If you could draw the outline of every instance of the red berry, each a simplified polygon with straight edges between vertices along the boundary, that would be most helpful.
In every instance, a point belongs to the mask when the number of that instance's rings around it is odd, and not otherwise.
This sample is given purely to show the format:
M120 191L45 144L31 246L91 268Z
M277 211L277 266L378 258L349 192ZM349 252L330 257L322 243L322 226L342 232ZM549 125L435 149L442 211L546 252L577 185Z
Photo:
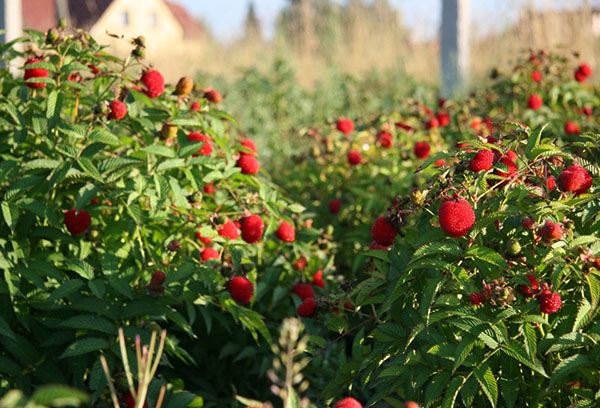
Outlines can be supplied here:
M535 82L540 82L542 79L542 75L540 71L536 70L534 70L531 75L531 79Z
M208 237L204 237L200 232L196 232L195 235L196 239L202 242L203 244L208 245L212 243L213 242L212 238ZM203 227L199 226L198 229L200 229Z
M549 191L552 191L555 187L556 185L556 181L554 177L550 175L550 177L549 175L544 183Z
M534 221L532 217L526 216L521 221L522 226L526 229L530 229L533 225Z
M304 300L308 298L314 298L315 294L313 289L311 285L306 283L300 283L296 284L292 287L291 292L297 295L302 299L300 300Z
M336 403L333 408L363 408L360 402L359 403L356 399L349 397L348 397L336 402Z
M590 66L586 63L582 63L578 68L578 71L586 77L591 76L592 74L592 70Z
M398 232L385 216L380 216L382 217L377 218L372 228L371 233L373 240L378 243L386 247L392 245L396 236Z
M323 288L325 287L325 283L323 280L323 272L322 270L318 270L315 274L312 275L313 281L313 285Z
M352 151L348 152L347 157L349 164L353 166L358 165L362 162L362 158L360 152L357 150L350 150Z
M519 285L519 290L526 296L530 296L538 292L539 290L538 282L535 276L530 274L526 274L526 276L531 284L529 286L524 284Z
M388 250L388 247L381 244L375 241L373 241L370 246L370 249L373 250Z
M479 306L482 305L485 301L485 295L481 293L471 293L469 297L470 302L475 306Z
M508 167L508 173L505 172L500 170L496 170L495 173L496 174L502 177L506 178L512 176L518 169L515 163L506 156L502 158L501 162Z
M278 228L275 233L276 237L282 241L287 242L293 242L295 239L295 231L293 225L286 221L283 221Z
M26 81L32 78L48 78L48 70L41 68L32 68L30 69L25 69L24 80ZM47 83L26 83L26 86L30 88L42 88L46 87ZM37 58L32 58L25 61L25 66L43 61Z
M438 112L436 116L439 124L439 126L444 127L448 126L450 122L450 115L446 112Z
M474 224L476 219L475 214L471 206L467 201L462 200L460 201L447 201L443 203L439 210L439 221L442 229L448 234L453 237L461 237L467 234Z
M392 146L392 135L389 133L385 131L380 131L377 136L377 140L380 145L385 148L391 148Z
M253 244L257 242L262 238L264 225L262 220L260 216L256 215L250 215L250 216L243 218L241 225L242 235L242 239L248 243Z
M250 139L244 139L241 143L241 145L252 151L252 153L249 153L240 151L240 155L256 155L257 151L257 148L254 142Z
M561 309L562 303L561 298L559 293L553 293L549 290L545 290L540 293L539 298L540 309L542 313L551 314L555 313Z
M147 96L151 98L155 98L163 94L165 85L164 79L162 75L159 71L155 70L151 70L143 74L141 81L145 88L144 92Z
M303 257L302 257L298 259L293 264L295 269L300 271L301 270L302 270L307 266L307 262L305 258Z
M547 220L543 227L540 228L538 232L540 236L544 238L549 241L551 241L562 238L563 232L563 225L560 223L552 223L551 221Z
M565 133L570 134L578 134L580 131L580 126L570 121L567 121L565 124L564 129Z
M317 306L315 301L314 298L307 298L303 300L303 302L297 307L297 312L300 317L304 317L309 318L314 316L316 312Z
M419 404L413 401L406 401L402 408L420 408Z
M354 130L354 126L353 122L349 119L343 118L337 120L336 126L337 130L345 134L349 134L350 133Z
M543 105L543 101L541 97L537 94L533 94L529 97L528 102L528 107L534 111L539 109Z
M585 114L587 116L591 116L592 114L592 108L590 107L583 107L581 110L581 112Z
M157 271L155 272L154 272L151 278L150 284L148 286L150 289L155 290L159 290L166 279L166 274L162 271Z
M213 103L217 103L221 102L222 98L222 96L219 91L209 88L204 90L204 98Z
M198 153L205 156L209 156L212 152L211 138L206 135L195 132L191 132L187 137L189 142L205 142L203 146L198 150ZM194 154L195 158L199 154Z
M237 166L241 169L242 174L248 174L252 175L258 173L260 169L260 164L256 157L252 155L248 154L246 155L241 155L237 162Z
M90 216L85 210L81 210L77 214L75 207L64 214L64 222L68 230L72 235L77 236L82 234L87 231L90 226L92 221Z
M429 129L433 129L438 128L440 124L438 119L435 117L433 117L429 119L427 123L427 128Z
M341 201L338 199L334 199L329 203L328 207L331 214L336 214L340 211L341 205Z
M124 118L127 114L128 110L127 111L127 107L123 102L116 100L115 100L110 103L109 108L110 108L109 119L120 120Z
M236 301L243 304L247 304L251 301L253 294L253 286L251 282L245 277L237 276L230 280L228 287L228 290L232 298Z
M235 240L239 237L239 231L235 224L229 219L227 219L227 221L222 225L218 231L218 234L223 237Z
M131 393L127 393L121 400L121 404L123 407L123 405L127 408L135 408L136 406L136 401L132 394ZM143 406L143 408L148 408L148 405L146 401Z
M447 165L448 164L446 160L444 159L439 159L434 162L434 165L437 167L442 167Z
M190 107L190 110L198 112L201 110L200 105L196 100Z
M220 256L219 251L211 247L207 247L202 251L201 255L202 261L205 262L210 259L219 259Z
M564 191L571 191L577 194L582 194L588 191L592 184L593 180L588 171L584 168L575 164L564 170L563 170L559 176L559 181Z
M577 70L574 75L575 80L578 82L585 82L587 78L587 76L583 74L580 70Z
M475 172L486 171L490 170L493 166L494 154L491 150L479 150L475 155L469 162L469 169Z
M214 188L214 183L212 182L209 183L203 186L203 191L208 194L213 194L216 192L216 188Z
M424 159L428 157L431 149L429 144L426 142L420 141L422 142L417 142L414 146L414 152L417 157L421 159Z

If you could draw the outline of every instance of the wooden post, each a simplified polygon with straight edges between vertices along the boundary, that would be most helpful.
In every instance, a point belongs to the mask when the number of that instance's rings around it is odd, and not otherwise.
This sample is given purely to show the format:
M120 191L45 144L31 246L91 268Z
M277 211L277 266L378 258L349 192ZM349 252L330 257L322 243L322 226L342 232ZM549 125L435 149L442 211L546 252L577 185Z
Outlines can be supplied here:
M442 17L440 46L442 85L442 92L443 96L448 97L455 95L466 86L469 71L470 57L470 27L471 23L470 0L442 0Z
M5 43L14 40L22 35L22 15L21 0L0 0L0 31L2 32L0 35L0 43ZM17 74L19 70L17 66L11 66L10 69L14 76ZM4 68L4 61L0 61L0 63Z

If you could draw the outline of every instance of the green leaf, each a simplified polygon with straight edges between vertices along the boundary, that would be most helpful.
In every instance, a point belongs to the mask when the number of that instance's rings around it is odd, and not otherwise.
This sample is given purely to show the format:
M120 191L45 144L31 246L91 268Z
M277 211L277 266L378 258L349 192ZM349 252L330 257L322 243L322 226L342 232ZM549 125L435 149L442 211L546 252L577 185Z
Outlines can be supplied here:
M56 90L52 90L54 91L51 91L47 98L47 102L46 117L47 119L51 119L55 115L55 111L58 97L58 93Z
M530 160L534 159L538 155L533 152L535 148L539 146L541 138L543 131L550 122L546 122L545 124L538 128L533 131L529 136L527 143L526 153L526 157Z
M65 262L65 266L70 270L74 271L82 277L91 281L94 277L94 271L92 266L86 262L78 259L72 259L74 260L69 260Z
M19 216L19 212L17 207L15 204L4 201L1 205L3 216L6 223L10 229L12 233L14 233Z
M465 255L474 259L477 259L493 265L499 268L504 269L509 269L508 265L502 256L497 252L489 248L480 246L473 246L467 251Z
M99 187L93 184L89 183L79 189L76 201L76 208L77 212L84 208L96 195L99 190Z
M530 368L537 372L545 377L549 377L548 376L543 367L535 358L530 359L524 347L520 344L513 340L509 340L507 343L502 344L500 350L506 354Z
M118 137L114 135L108 131L104 129L97 129L92 131L88 137L89 142L96 142L103 143L109 145L120 145L121 143Z
M585 326L591 321L592 317L591 311L592 309L590 304L587 299L584 298L579 306L575 320L573 325L572 332L578 331Z
M600 297L600 281L594 276L590 274L586 274L586 280L587 280L590 293L591 300L591 304L592 312L596 310Z
M10 329L10 327L6 321L0 316L0 335L3 336L7 337L13 340L16 340L14 332Z
M486 364L475 368L473 372L476 378L479 383L482 390L490 402L491 406L495 407L497 402L498 396L498 385L495 377L490 367Z
M113 335L117 332L115 325L107 319L98 316L92 315L77 315L79 316L74 316L65 320L61 321L58 327L63 327L77 329L83 329L99 331L105 333Z
M85 393L79 390L61 385L46 385L38 387L32 396L31 401L40 406L64 407L77 407L82 405L86 405L90 403L90 397Z
M171 158L175 158L176 156L175 152L171 148L165 147L167 146L151 145L153 146L149 146L142 149L140 150L142 151L156 155Z
M180 159L172 159L164 161L161 162L157 167L157 171L162 172L175 168L179 168L184 167L186 166L185 159L178 158Z
M439 398L443 390L447 386L451 376L449 372L445 371L435 375L430 381L426 389L425 394L425 400L429 402L434 401Z
M580 354L577 354L570 357L563 359L556 367L552 374L550 381L549 387L551 387L569 375L569 374L574 373L585 367L595 365L595 363L590 360L584 355Z
M109 343L105 340L100 338L89 337L75 342L71 344L59 358L63 358L74 357L90 353L91 352L106 349L110 347Z

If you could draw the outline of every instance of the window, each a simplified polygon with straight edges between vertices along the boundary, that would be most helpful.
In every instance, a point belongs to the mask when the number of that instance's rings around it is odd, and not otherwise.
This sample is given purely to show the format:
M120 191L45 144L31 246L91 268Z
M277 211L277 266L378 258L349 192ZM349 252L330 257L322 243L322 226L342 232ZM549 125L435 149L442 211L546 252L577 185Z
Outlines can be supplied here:
M157 27L158 25L158 17L156 13L151 13L150 16L150 23L152 27Z
M128 26L129 24L129 13L126 11L125 11L121 13L121 18L123 26Z

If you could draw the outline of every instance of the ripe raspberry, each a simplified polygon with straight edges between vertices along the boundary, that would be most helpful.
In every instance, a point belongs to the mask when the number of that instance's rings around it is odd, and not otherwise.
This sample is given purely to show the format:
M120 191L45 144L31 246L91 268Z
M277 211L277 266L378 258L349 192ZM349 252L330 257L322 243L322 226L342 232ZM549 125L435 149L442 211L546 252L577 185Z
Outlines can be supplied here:
M48 70L41 68L32 68L30 69L25 69L24 80L26 81L32 78L48 78ZM47 83L26 83L26 86L30 88L42 88L46 87ZM32 58L25 61L25 66L43 61L38 58Z
M166 278L166 274L162 271L157 271L152 274L151 280L148 286L151 290L160 290L163 283L165 282Z
M534 70L531 75L531 79L535 82L540 82L542 79L542 75L540 71L536 70Z
M241 168L242 174L248 174L252 175L258 173L260 169L260 164L256 157L252 155L248 154L246 155L241 155L237 162L237 167Z
M248 243L253 244L257 242L262 238L264 225L262 220L260 216L256 215L250 215L250 216L243 218L241 227L242 233L242 239Z
M538 282L535 276L530 274L525 274L528 279L530 283L530 285L520 284L519 286L519 290L526 296L531 296L538 292L539 290Z
M532 217L528 216L525 216L521 221L521 225L526 229L530 229L533 225L534 221Z
M511 176L515 173L516 173L518 169L515 163L506 156L502 158L501 162L508 167L508 173L505 172L500 170L496 170L495 173L496 174L502 177L506 178Z
M303 301L297 308L297 313L300 317L304 317L309 318L314 317L316 313L317 306L315 301L314 298L307 298L303 300Z
M204 263L210 259L217 259L217 261L220 257L219 251L211 247L207 247L202 251L201 256L201 258Z
M246 277L236 276L229 282L228 286L228 290L232 298L236 301L243 304L247 304L251 301L253 294L253 285Z
M199 232L196 232L195 235L196 239L202 242L203 244L208 245L212 243L212 238L201 236L203 235ZM200 229L203 227L199 226L198 225L198 229Z
M349 119L343 118L337 120L336 126L337 130L338 130L344 134L349 134L354 130L354 126L353 122Z
M375 241L373 241L370 246L370 249L373 250L388 250L388 247L381 244Z
M147 96L151 98L155 98L163 94L165 85L164 79L162 75L159 71L155 70L151 70L144 73L141 79L141 81L145 88L144 92Z
M582 113L589 117L590 116L592 115L592 107L584 107L581 109L581 113Z
M336 403L333 408L363 408L363 407L356 399L349 397L348 397L336 402Z
M556 179L552 176L550 174L550 177L549 175L544 183L548 190L551 191L556 187Z
M539 235L549 241L551 241L562 238L563 232L563 225L560 223L553 223L548 220L544 223L546 224L538 230Z
M574 77L577 82L585 82L587 78L580 70L576 70Z
M402 408L420 408L419 404L413 401L406 401Z
M491 150L479 150L476 154L469 162L469 169L474 172L486 171L490 170L493 166L494 154Z
M564 129L565 133L570 134L579 134L580 132L580 126L570 121L567 121L565 124Z
M322 270L318 270L315 274L312 275L313 281L313 285L323 288L325 287L325 283L323 279L323 272Z
M194 101L190 107L190 110L198 112L201 110L200 105L196 100L195 103Z
M306 283L299 283L292 286L291 292L299 296L301 300L304 300L308 298L314 298L315 294L313 289L311 285Z
M466 149L467 147L472 146L468 143L460 143L456 145L457 149L461 150L464 149L466 153L471 153L474 151L470 149Z
M295 231L293 225L286 221L282 221L279 226L275 233L276 237L282 241L287 242L293 242L295 239Z
M235 240L239 237L239 233L238 229L234 223L229 219L227 219L227 221L222 225L221 225L219 231L218 229L218 234L223 237L226 238L230 239Z
M349 164L353 166L361 164L362 160L361 153L357 150L350 150L352 151L348 152L347 157Z
M77 214L75 207L64 214L64 222L68 230L72 235L77 236L83 234L90 227L92 222L91 217L85 210L81 210Z
M204 98L213 103L218 103L222 101L222 96L219 91L209 88L208 88L204 90Z
M205 142L203 146L198 150L198 153L205 156L209 156L212 152L211 138L206 135L195 132L191 132L187 137L189 142ZM196 157L199 155L195 153L193 156Z
M476 219L475 214L471 206L467 201L462 200L460 201L447 201L443 203L439 210L439 221L442 229L448 234L453 237L461 237L467 234L474 224Z
M334 199L329 203L328 207L331 214L336 214L340 211L341 207L341 201L338 199Z
M303 270L307 265L307 262L305 258L303 257L302 257L298 259L293 263L295 269L301 271L299 270Z
M560 294L556 293L552 293L551 291L546 289L540 293L539 298L540 309L542 313L551 314L555 313L561 309L562 303L561 299Z
M183 77L181 78L180 78L176 86L176 95L181 96L186 96L192 91L194 84L192 79L188 77Z
M129 391L121 400L121 406L125 405L125 408L135 408L136 406L136 401L132 394ZM143 406L143 408L148 408L148 405L146 401Z
M444 127L448 126L450 122L450 117L449 113L445 112L438 112L436 116L439 124L439 126Z
M377 218L372 228L371 233L373 240L378 243L386 247L392 245L396 236L398 232L393 225L389 223L387 217L383 216Z
M216 189L213 182L211 182L209 183L204 185L203 187L203 191L207 194L214 194L216 191Z
M537 94L533 94L529 97L528 102L528 107L533 110L535 111L542 107L543 103L543 99Z
M244 139L240 144L253 152L251 153L239 151L240 155L250 155L254 156L257 152L257 148L254 142L250 139Z
M379 144L383 147L388 149L392 147L392 135L388 132L384 131L380 131L377 136L377 140Z
M429 129L434 129L438 128L440 124L438 119L435 117L433 117L429 119L426 126Z
M578 195L587 192L592 185L593 180L588 171L584 168L576 164L574 164L561 172L559 176L559 181L564 191L571 191Z
M482 305L485 301L485 295L481 293L471 293L469 297L470 302L475 306L479 306Z
M109 116L108 114L109 119L120 120L124 118L127 114L128 110L127 111L127 106L122 102L117 100L113 100L109 105L110 111Z
M443 167L448 165L447 161L444 159L439 159L434 162L434 165L437 167Z
M581 74L587 77L592 75L592 70L590 66L586 63L582 63L578 68L578 71L582 73Z
M428 157L431 149L429 144L426 142L420 141L422 142L417 142L414 146L414 152L417 157L421 159L424 159Z

